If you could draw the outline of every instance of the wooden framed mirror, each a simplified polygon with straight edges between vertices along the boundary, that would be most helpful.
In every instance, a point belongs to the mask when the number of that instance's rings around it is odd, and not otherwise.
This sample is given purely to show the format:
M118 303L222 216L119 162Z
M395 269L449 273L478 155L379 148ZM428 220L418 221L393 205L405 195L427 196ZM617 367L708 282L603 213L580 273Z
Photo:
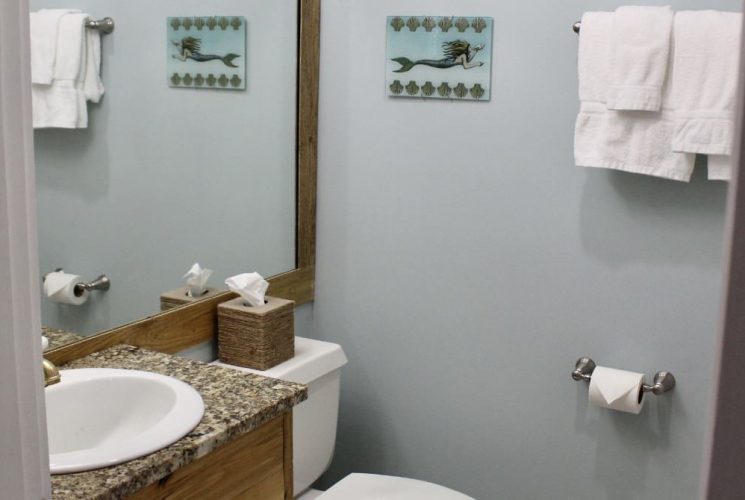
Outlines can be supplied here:
M296 186L295 269L266 278L270 282L269 294L293 300L299 305L313 300L314 289L317 140L320 10L320 0L298 0L296 127ZM58 365L113 345L125 343L168 353L175 353L213 339L215 331L217 304L236 296L231 292L226 291L217 295L143 318L61 346L45 352L45 357Z

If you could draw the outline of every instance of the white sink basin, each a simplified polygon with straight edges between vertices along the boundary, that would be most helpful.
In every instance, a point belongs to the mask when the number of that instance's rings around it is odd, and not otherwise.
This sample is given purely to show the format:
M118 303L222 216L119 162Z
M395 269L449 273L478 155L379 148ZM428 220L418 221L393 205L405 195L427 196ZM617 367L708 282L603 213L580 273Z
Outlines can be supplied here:
M79 472L114 465L152 453L173 443L191 431L201 420L204 410L203 400L197 391L187 384L171 377L143 371L93 368L86 369L60 370L61 382L45 389L50 465L51 474Z

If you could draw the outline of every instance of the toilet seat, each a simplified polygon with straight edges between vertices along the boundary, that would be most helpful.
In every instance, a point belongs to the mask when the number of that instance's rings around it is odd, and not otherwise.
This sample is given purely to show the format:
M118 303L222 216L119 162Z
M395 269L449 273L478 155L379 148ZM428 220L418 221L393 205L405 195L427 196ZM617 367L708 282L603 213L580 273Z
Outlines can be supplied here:
M372 474L352 473L337 483L320 496L317 500L466 500L474 500L473 498L445 487L428 482L407 478Z

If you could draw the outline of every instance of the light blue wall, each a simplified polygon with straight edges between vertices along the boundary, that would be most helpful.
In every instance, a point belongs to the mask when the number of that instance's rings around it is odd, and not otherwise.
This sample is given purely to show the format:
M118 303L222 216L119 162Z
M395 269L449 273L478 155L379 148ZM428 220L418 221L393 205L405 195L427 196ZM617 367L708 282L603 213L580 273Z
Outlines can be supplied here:
M90 128L83 130L43 130L35 132L41 269L43 273L58 268L93 279L101 272L110 275L113 287L103 295L97 294L83 307L62 306L41 300L44 324L84 333L99 331L157 312L160 294L182 285L181 277L195 261L216 270L210 284L219 287L228 275L255 270L268 277L294 268L295 214L295 120L297 13L296 0L226 0L208 5L196 0L143 1L85 0L32 0L32 8L65 6L81 9L95 17L112 16L117 30L103 39L103 81L107 91L100 105L89 105ZM193 15L244 15L247 20L247 91L173 89L166 86L166 17ZM220 71L220 62L209 62L210 71Z
M617 172L576 168L572 156L573 126L577 109L576 38L570 27L585 10L614 9L620 1L353 0L323 0L318 219L318 261L315 305L302 311L303 329L316 337L342 344L350 360L343 372L339 435L335 460L323 483L327 485L352 471L403 475L438 482L485 500L684 500L697 498L711 385L719 304L725 184L707 182L700 164L691 185ZM388 99L384 92L385 16L455 14L492 16L495 21L492 100L489 104ZM591 354L600 364L648 373L669 368L680 381L675 393L651 401L640 416L614 413L587 406L587 386L569 379L576 358ZM715 8L739 10L740 1L672 1L674 8Z

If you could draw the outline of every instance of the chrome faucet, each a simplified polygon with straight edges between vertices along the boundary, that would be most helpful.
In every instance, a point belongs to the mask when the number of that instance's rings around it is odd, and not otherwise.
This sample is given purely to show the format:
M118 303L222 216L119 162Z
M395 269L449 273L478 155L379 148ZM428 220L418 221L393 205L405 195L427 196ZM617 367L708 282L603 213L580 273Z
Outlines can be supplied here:
M59 383L61 380L61 376L57 367L50 361L43 357L43 371L44 375L45 387Z

